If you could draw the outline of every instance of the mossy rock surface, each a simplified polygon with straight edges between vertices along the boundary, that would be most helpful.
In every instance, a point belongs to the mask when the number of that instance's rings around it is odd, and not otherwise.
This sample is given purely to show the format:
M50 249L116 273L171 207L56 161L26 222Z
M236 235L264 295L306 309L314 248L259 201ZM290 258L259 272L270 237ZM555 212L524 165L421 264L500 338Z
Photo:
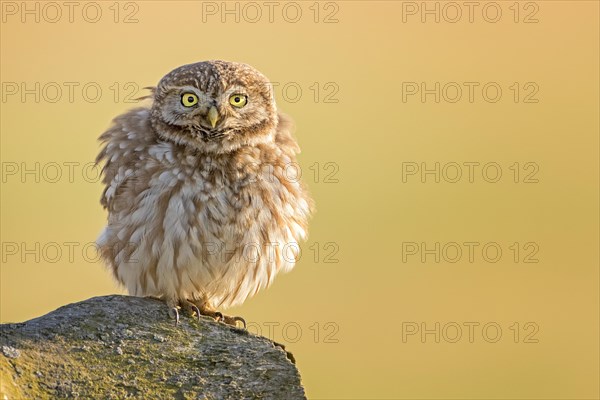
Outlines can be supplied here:
M156 399L306 399L298 371L284 350L268 339L203 317L200 321L183 316L178 327L168 318L166 305L158 300L117 295L94 298L62 307L44 316L22 323L0 325L0 399L45 399L68 398L120 399L127 398Z

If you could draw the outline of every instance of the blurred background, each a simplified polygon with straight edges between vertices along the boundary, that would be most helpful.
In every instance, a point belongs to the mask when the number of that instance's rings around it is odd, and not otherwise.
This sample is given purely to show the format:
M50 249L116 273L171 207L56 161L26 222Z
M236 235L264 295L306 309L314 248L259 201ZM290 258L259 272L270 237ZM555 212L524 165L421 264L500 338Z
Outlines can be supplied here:
M120 292L92 246L107 217L99 202L102 187L92 163L99 149L96 139L117 115L137 105L133 100L176 66L212 58L250 63L269 77L275 86L279 108L296 120L302 173L318 205L300 261L291 273L277 277L273 286L229 313L245 316L250 330L285 344L295 355L309 399L411 398L513 398L594 399L599 397L598 151L599 147L599 4L593 1L463 2L338 1L332 2L244 2L158 1L45 3L3 1L1 32L1 145L2 173L0 322L26 321L70 302Z

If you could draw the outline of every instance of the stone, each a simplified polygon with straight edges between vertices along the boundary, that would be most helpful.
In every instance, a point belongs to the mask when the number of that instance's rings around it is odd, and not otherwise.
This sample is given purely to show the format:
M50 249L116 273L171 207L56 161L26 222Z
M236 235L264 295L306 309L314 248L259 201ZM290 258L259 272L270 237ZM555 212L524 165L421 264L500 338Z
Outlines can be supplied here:
M113 295L94 298L64 306L44 316L22 323L0 325L0 399L43 398L109 398L170 399L174 398L199 399L280 399L293 400L306 398L298 370L292 361L293 357L278 345L268 339L205 317L200 320L183 315L178 326L169 318L166 304L155 299Z

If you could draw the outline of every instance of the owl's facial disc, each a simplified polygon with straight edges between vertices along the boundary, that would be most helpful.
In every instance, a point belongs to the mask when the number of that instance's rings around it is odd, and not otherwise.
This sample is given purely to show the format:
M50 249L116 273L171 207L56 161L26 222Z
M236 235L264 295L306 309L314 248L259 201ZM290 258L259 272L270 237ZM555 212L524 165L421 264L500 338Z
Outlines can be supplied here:
M266 78L257 71L246 65L219 61L209 61L180 67L164 77L159 84L155 93L152 109L153 123L162 137L180 144L188 145L200 150L227 152L244 145L252 145L272 139L277 122L277 112L271 88Z

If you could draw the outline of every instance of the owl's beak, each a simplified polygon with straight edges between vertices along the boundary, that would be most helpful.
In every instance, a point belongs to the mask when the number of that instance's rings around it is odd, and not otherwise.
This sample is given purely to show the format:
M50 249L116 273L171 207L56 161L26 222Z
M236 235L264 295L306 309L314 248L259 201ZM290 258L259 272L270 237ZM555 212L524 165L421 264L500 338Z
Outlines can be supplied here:
M219 114L217 109L215 106L211 106L207 115L209 121L213 129L216 125L219 119Z

